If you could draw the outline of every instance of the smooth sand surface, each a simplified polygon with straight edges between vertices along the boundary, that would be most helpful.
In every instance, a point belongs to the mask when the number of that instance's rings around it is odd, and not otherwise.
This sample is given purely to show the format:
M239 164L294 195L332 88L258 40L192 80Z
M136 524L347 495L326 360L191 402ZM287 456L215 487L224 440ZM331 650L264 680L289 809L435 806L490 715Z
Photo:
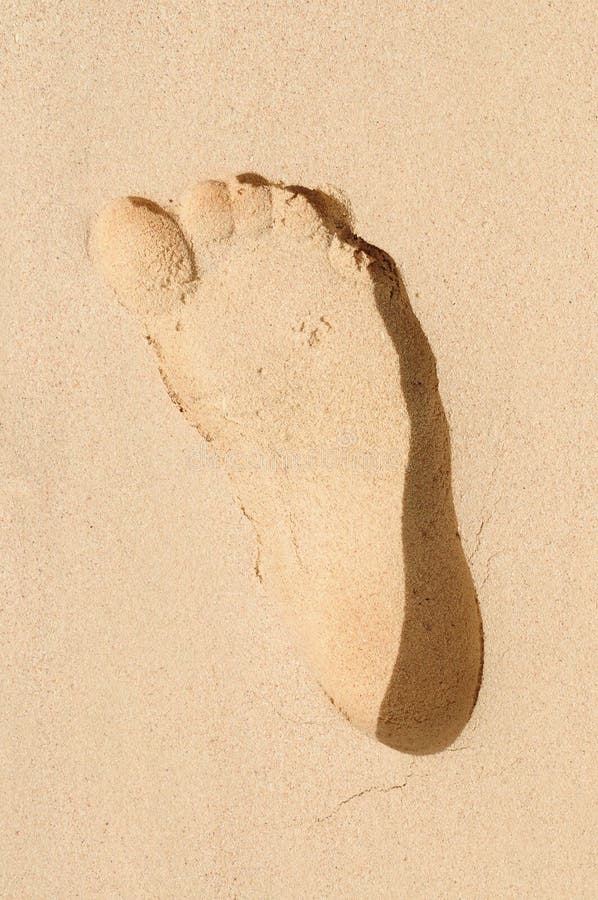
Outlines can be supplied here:
M3 3L1 102L4 111L0 227L2 246L0 325L3 338L0 448L2 504L0 896L10 898L541 898L594 896L590 853L595 826L593 653L595 463L592 358L595 178L590 57L597 21L591 3L461 3L397 4ZM288 184L340 187L353 201L356 232L394 258L435 358L452 451L452 485L460 534L479 599L485 634L484 678L474 714L457 741L442 753L410 757L355 731L326 701L281 624L278 605L255 577L255 532L236 504L224 472L212 463L163 388L152 353L132 318L100 285L87 256L88 227L96 211L114 195L148 195L167 208L192 180L236 172L257 172Z

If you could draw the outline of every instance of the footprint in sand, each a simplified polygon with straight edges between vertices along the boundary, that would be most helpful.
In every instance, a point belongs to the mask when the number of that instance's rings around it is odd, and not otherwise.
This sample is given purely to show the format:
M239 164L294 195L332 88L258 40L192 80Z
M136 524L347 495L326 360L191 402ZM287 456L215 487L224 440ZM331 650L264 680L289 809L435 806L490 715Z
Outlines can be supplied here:
M175 217L148 200L130 196L111 203L92 224L89 253L123 304L138 317L157 356L159 370L172 400L223 461L242 511L253 524L257 540L256 575L276 596L315 674L331 701L354 725L392 747L416 754L446 748L468 721L477 697L482 665L482 632L475 591L459 540L451 492L448 430L438 393L434 359L390 257L354 236L346 205L324 192L272 184L250 174L227 182L207 181L194 186L182 199Z

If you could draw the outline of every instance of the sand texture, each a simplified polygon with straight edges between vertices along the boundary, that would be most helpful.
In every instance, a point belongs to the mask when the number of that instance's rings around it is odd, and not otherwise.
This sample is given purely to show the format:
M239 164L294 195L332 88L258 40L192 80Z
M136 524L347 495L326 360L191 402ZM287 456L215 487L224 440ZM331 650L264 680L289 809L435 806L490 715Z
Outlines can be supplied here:
M596 826L594 665L596 465L593 384L596 162L591 77L597 15L589 3L190 3L108 3L3 2L0 93L4 118L2 201L0 460L2 466L0 896L11 900L69 898L542 898L595 896L592 849Z
M92 221L89 254L120 301L140 319L169 396L221 462L241 511L256 530L255 576L281 602L281 609L330 701L354 725L393 748L412 753L432 753L448 747L471 717L482 674L482 629L474 587L461 545L452 501L448 435L431 354L411 309L396 268L389 256L360 240L334 197L317 190L269 184L258 175L243 175L228 182L206 181L187 191L176 213L134 196L113 201Z

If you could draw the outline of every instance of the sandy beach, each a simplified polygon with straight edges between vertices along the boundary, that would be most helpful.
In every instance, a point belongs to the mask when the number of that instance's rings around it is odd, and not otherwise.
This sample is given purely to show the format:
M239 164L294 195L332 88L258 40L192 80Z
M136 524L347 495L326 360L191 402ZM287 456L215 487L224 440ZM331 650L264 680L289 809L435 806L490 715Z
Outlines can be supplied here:
M0 896L14 900L69 898L356 898L589 898L594 896L595 772L595 404L593 387L596 162L591 57L597 34L595 9L587 2L303 3L5 2L0 87L3 112L0 303L3 344L0 402L1 637ZM194 181L229 178L256 172L268 182L331 191L350 200L354 233L393 259L434 360L450 444L452 497L460 542L484 626L484 669L479 697L468 723L437 752L400 752L353 727L328 701L281 613L279 597L256 576L256 533L201 437L171 401L137 322L98 277L88 251L93 218L113 197L148 197L168 212ZM378 346L369 332L358 352L377 360Z

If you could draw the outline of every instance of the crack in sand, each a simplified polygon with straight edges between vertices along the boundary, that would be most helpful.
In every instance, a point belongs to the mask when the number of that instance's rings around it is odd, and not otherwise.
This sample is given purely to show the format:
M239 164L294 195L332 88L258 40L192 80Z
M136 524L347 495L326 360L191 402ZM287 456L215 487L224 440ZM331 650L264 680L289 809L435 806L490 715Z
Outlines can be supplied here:
M336 807L329 813L321 817L316 818L314 824L320 824L325 821L329 820L337 815L340 810L346 805L359 798L372 793L382 793L380 794L390 793L404 788L409 780L413 775L413 764L410 770L406 776L404 781L384 787L375 785L364 789L351 795L338 803Z
M250 522L255 533L256 541L256 554L253 569L255 575L261 584L263 584L263 576L261 572L262 540L258 530L256 521L248 512L238 496L235 498L243 516Z
M481 591L485 585L489 578L491 573L490 570L490 564L494 559L500 555L505 553L507 551L499 550L489 556L486 562L486 573L480 585L479 591Z

